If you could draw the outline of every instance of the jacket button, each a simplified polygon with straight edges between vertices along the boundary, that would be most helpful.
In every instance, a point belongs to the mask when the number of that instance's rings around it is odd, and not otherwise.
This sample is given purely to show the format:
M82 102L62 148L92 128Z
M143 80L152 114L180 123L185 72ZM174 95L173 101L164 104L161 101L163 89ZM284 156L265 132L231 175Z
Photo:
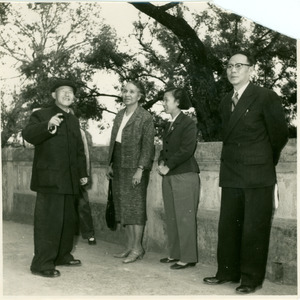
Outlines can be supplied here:
M224 162L224 160L225 159L221 158L221 162Z
M164 150L167 152L168 152L168 149Z
M167 157L165 160L168 161Z

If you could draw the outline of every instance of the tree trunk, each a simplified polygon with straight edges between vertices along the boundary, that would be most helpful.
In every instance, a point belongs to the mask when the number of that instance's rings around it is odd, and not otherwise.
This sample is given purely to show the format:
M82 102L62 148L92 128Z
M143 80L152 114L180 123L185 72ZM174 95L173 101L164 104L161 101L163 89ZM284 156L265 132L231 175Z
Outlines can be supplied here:
M161 8L150 3L139 3L133 2L132 5L142 12L153 18L175 34L178 38L189 60L189 64L186 66L189 74L189 79L192 89L192 102L196 112L198 124L198 128L201 132L204 141L208 141L219 140L220 136L220 119L218 110L219 100L215 83L212 71L208 63L206 49L204 45L198 37L196 33L190 25L182 18L171 15Z

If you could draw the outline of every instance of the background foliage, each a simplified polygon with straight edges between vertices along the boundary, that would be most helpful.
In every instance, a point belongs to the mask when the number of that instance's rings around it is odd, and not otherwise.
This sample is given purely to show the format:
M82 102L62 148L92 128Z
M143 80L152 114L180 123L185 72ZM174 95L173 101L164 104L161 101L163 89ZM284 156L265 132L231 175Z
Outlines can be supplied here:
M241 17L224 11L210 4L206 10L195 13L182 3L170 3L160 6L147 3L130 3L137 8L137 19L134 24L134 30L128 40L134 38L137 46L124 48L125 40L118 37L117 32L103 21L100 3L0 3L0 52L2 59L12 59L20 74L19 81L19 88L12 93L10 103L1 101L2 119L2 147L7 144L10 137L17 134L23 127L33 108L47 106L52 102L48 87L54 77L63 77L75 80L80 88L74 107L80 117L87 119L101 120L103 111L110 110L98 100L105 96L113 101L120 102L119 92L122 84L131 79L140 79L145 85L148 92L146 107L153 115L159 137L165 122L155 110L155 103L162 99L163 90L169 86L184 86L190 95L195 111L199 133L199 140L212 141L220 139L220 120L218 112L218 106L222 98L231 88L226 78L226 61L237 50L248 50L257 59L256 72L252 80L256 84L275 90L282 97L287 119L290 125L290 136L295 137L296 131L293 121L296 115L296 41ZM116 75L121 85L115 87L115 93L108 95L102 92L103 86L92 84L95 74L100 71ZM2 91L1 98L5 100L5 96Z

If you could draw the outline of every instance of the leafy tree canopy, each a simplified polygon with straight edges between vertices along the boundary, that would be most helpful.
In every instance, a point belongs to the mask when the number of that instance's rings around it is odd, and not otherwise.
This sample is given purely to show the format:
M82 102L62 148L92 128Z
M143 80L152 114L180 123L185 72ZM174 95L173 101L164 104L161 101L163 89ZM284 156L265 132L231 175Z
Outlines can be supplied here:
M19 126L6 126L12 119L18 122L24 120L20 107L29 109L49 104L49 79L55 77L66 77L76 80L81 86L80 92L77 96L76 109L82 118L101 120L103 111L108 109L97 101L103 96L108 96L120 103L119 87L116 87L116 95L101 94L102 86L91 86L93 76L99 71L117 75L121 84L131 79L138 79L145 83L148 93L146 108L153 112L159 136L165 122L157 112L157 104L162 98L163 90L168 86L185 86L190 96L195 110L200 140L210 141L219 139L220 121L218 113L218 106L222 98L231 88L226 78L226 63L229 57L238 50L247 50L257 59L256 70L253 80L257 84L273 89L281 95L288 120L292 124L296 114L296 41L241 17L222 10L210 3L206 8L196 12L189 9L188 4L171 2L164 5L156 5L149 3L131 3L141 12L134 24L134 30L130 37L121 39L110 27L101 21L101 12L99 3L27 3L27 9L34 17L30 22L24 18L16 3L3 15L0 6L0 15L5 22L1 36L1 54L14 58L24 81L20 90L13 96L15 109L3 106L4 118L2 137L5 128L10 128L8 135ZM134 39L136 47L129 47ZM128 48L120 47L127 42Z
M114 37L115 33L109 26L102 23L100 15L101 11L98 3L87 3L83 5L78 3L33 3L14 3L6 17L6 24L2 28L0 36L1 40L0 53L3 58L14 58L15 66L19 71L21 85L18 92L15 92L11 106L2 105L3 116L2 125L2 146L6 144L7 139L13 134L18 132L24 125L24 114L34 108L46 106L53 102L50 92L51 81L55 78L68 78L77 82L81 88L75 105L77 112L85 118L101 119L104 107L98 103L97 98L100 94L99 89L89 85L95 70L83 63L83 57L89 50L95 35L108 38ZM15 124L10 124L13 119Z

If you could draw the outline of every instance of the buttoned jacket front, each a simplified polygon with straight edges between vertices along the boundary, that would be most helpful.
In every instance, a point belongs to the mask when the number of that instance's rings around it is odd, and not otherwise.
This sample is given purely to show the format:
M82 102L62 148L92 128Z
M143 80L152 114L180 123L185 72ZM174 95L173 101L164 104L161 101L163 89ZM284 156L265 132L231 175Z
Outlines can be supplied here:
M233 91L227 95L221 103L220 110L222 121L222 127L223 145L221 157L220 176L220 186L224 187L241 188L252 188L269 186L275 184L276 180L275 167L278 162L281 151L288 139L288 132L287 125L279 96L273 91L260 87L254 85L250 83L239 100L233 112L231 112L231 100Z
M197 128L195 122L188 116L181 112L175 120L170 129L167 125L163 136L163 148L160 153L158 164L162 161L170 170L167 174L167 176L172 175L193 172L199 173L199 168L194 155L197 145Z
M25 140L35 146L31 182L31 190L44 193L71 194L79 194L79 184L80 178L87 177L86 159L78 119L72 114L68 114L55 105L53 107L38 110L32 113L28 125L22 130L22 135ZM51 134L48 129L48 121L58 113L63 113L64 119L58 128L55 134Z
M137 168L138 166L142 166L146 169L151 169L154 157L154 139L155 131L152 117L150 113L140 106L138 106L124 127L122 132L121 155L121 168ZM126 109L122 109L116 116L112 130L108 158L108 164L112 162L113 151L118 131L125 113Z

